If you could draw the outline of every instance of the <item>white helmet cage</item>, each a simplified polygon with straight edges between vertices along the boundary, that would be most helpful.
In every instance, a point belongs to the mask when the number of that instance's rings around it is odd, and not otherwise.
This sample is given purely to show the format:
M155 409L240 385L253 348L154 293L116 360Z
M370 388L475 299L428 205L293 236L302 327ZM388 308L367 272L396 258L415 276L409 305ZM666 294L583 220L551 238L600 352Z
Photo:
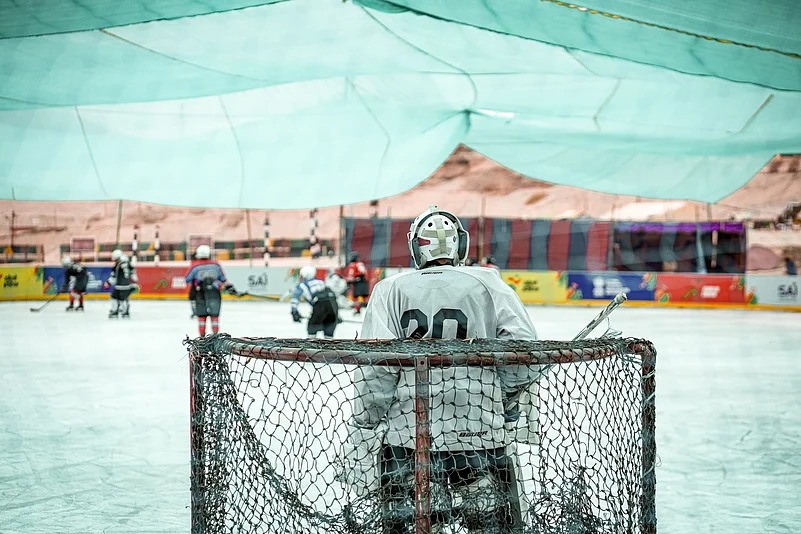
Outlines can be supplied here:
M111 257L113 261L120 261L123 255L123 253L121 249L116 249L112 251Z
M299 273L302 280L311 280L316 278L316 268L312 266L308 265L301 268Z
M195 259L210 259L211 254L211 250L209 245L199 245L195 252Z
M469 235L465 230L458 218L450 212L431 206L414 220L407 235L410 252L416 268L421 270L428 262L438 259L450 259L455 267L465 262L469 247Z
M64 267L68 267L72 265L74 263L73 262L70 256L64 256L62 259L62 264Z

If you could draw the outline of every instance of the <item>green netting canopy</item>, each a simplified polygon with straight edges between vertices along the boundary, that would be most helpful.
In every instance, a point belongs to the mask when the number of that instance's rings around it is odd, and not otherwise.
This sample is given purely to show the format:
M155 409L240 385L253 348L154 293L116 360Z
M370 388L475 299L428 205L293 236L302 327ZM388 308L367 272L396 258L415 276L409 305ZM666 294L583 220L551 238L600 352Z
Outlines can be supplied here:
M589 0L579 5L553 0L294 0L288 1L224 0L0 0L0 197L27 200L125 199L177 205L261 208L321 207L380 198L406 191L431 174L461 142L513 170L538 179L612 193L715 202L742 186L776 153L801 152L801 4L795 0L670 0Z

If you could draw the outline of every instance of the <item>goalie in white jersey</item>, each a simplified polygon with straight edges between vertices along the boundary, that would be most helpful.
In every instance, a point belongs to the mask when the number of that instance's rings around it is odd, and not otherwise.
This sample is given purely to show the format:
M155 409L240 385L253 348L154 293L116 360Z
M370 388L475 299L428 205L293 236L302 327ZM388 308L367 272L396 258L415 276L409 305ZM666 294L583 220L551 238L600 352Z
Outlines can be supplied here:
M410 251L417 271L397 275L380 282L374 287L360 339L427 338L460 339L479 338L536 339L536 332L520 299L492 268L463 267L469 246L469 237L458 219L451 213L432 206L412 223L408 237ZM506 532L520 526L520 511L514 500L514 463L505 449L510 442L505 429L504 401L538 377L537 368L522 366L478 367L455 366L431 369L430 399L432 480L443 492L452 494L448 501L465 503L457 514L470 532ZM375 366L358 368L354 376L355 389L354 410L348 445L377 452L381 456L378 483L373 482L372 489L379 485L390 508L406 509L413 495L415 431L415 390L413 369ZM388 532L407 532L410 527L408 518L389 520ZM432 500L432 511L438 507Z

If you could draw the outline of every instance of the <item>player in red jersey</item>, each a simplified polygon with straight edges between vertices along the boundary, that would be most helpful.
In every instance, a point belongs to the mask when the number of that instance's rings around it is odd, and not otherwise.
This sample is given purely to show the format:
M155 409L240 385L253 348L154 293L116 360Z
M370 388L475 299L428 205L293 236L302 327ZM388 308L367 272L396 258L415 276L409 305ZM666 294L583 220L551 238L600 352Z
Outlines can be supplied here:
M345 281L352 287L352 299L354 303L354 312L359 315L362 306L366 306L369 298L369 282L367 278L367 270L365 264L360 259L359 253L354 251L349 254L349 262L345 270L344 275Z

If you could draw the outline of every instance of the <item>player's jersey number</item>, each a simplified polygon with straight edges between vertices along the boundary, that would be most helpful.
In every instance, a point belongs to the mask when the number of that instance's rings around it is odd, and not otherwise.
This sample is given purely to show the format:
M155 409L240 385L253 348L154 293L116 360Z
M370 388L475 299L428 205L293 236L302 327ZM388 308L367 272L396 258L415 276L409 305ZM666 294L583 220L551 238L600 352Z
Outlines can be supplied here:
M441 308L433 317L433 325L431 338L438 339L442 339L443 335L443 329L445 321L450 320L455 321L457 326L456 339L467 339L468 318L461 310L449 308ZM417 324L417 328L408 336L411 338L420 339L424 337L428 331L429 325L429 319L420 309L411 309L403 313L401 319L401 324L402 328L407 329L413 319Z

